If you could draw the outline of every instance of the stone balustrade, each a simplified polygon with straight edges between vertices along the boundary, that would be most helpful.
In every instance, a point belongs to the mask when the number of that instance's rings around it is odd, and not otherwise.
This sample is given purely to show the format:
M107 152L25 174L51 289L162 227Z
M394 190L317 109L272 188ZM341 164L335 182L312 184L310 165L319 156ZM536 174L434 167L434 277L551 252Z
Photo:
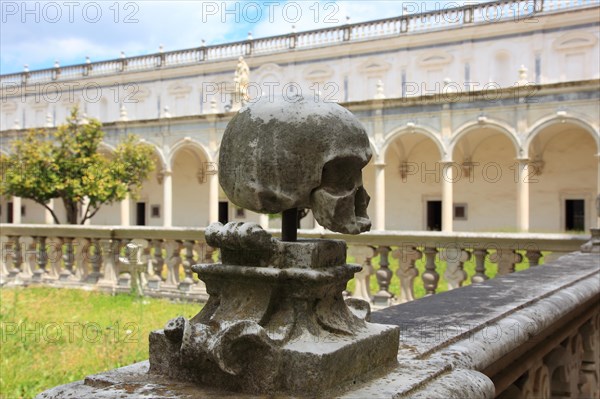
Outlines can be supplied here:
M197 263L212 263L217 254L204 242L204 228L160 228L146 227L19 225L0 225L1 236L0 285L18 285L41 284L63 287L84 287L113 292L141 291L143 295L184 298L202 301L208 297L203 283L192 275L191 266ZM464 233L376 231L354 236L300 229L300 238L341 238L347 241L350 260L363 266L363 270L355 275L352 296L370 301L377 309L414 300L416 282L420 280L427 296L438 292L440 279L446 281L448 291L463 286L470 277L471 283L481 283L488 279L486 265L496 268L498 276L514 272L516 263L524 261L531 266L537 266L541 259L548 261L566 253L576 251L588 238L583 235L516 233ZM475 264L474 275L468 276L463 264L470 260ZM371 283L376 281L378 289L371 291ZM420 274L417 262L425 263ZM440 275L440 265L445 263L445 271ZM271 230L272 235L277 236L278 231ZM392 284L400 288L392 290Z
M128 71L151 70L156 68L169 67L232 59L242 56L268 54L295 49L303 49L415 33L456 28L466 25L495 23L502 20L530 20L534 23L537 16L572 9L578 9L597 6L597 0L502 0L456 7L457 3L451 3L446 7L432 6L430 11L426 5L423 10L417 10L422 3L409 3L405 12L399 17L351 24L347 23L332 27L283 35L208 46L204 45L196 48L157 53L141 56L129 57L62 67L58 65L52 68L1 75L0 84L31 84L73 79L90 76L101 76Z
M371 322L400 326L400 345L396 365L372 379L358 379L349 384L343 384L327 396L347 398L497 398L501 399L550 398L598 398L600 394L600 260L599 254L575 251L539 267L532 267L514 276L509 274L468 286L373 312ZM510 243L534 243L541 249L554 249L558 252L575 248L584 240L576 236L539 235L522 238L515 234L476 234L450 235L418 233L367 233L355 238L349 250L352 256L363 260L364 268L357 276L373 274L372 258L401 256L404 252L396 243L411 239L422 249L407 251L403 264L409 266L422 257L440 256L457 267L449 268L454 274L469 255L481 260L486 255L486 243L496 242L499 248L508 248L509 256L499 255L495 262L509 264L517 259L510 251ZM144 361L51 389L38 395L38 399L64 397L66 391L74 397L113 397L117 391L123 398L136 398L149 393L148 361ZM150 385L158 392L167 392L174 397L184 397L192 388L195 396L231 396L230 392L217 391L161 378ZM177 238L172 230L130 229L108 230L116 240L135 235L156 239L156 234ZM182 242L203 236L201 229L177 230ZM36 238L22 235L25 249L20 262L30 254ZM33 234L37 230L16 226L3 232L15 237L20 233ZM356 288L365 296L371 295L363 279L357 279ZM388 265L384 260L378 275L380 279L389 278ZM80 229L80 235L87 229L57 228L62 236ZM439 243L450 243L463 243L452 249ZM477 263L476 277L481 275L481 263ZM415 274L406 273L409 281L416 278ZM235 392L236 397L255 397ZM379 295L388 287L381 283ZM527 255L532 263L539 257ZM475 242L474 250L464 250ZM37 237L45 236L39 228ZM436 280L428 277L428 285ZM21 266L20 273L25 273L25 267Z

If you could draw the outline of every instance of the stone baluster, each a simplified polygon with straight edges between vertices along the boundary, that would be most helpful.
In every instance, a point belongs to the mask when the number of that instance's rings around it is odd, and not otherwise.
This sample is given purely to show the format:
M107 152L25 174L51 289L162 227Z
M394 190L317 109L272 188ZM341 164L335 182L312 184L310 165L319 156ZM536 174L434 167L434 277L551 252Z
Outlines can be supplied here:
M437 249L432 247L427 247L423 250L425 257L426 261L425 266L425 270L422 276L423 281L426 295L430 295L435 294L438 285L439 279L439 274L436 270L435 258L437 253Z
M372 258L375 254L374 247L358 245L353 245L348 248L348 255L354 257L356 263L362 266L362 270L359 272L354 274L355 288L354 292L352 293L352 297L371 302L370 283L370 276L375 272L371 263Z
M488 277L485 273L485 260L488 254L488 250L479 248L473 251L473 255L475 259L475 275L471 278L472 283L479 283L484 281L488 279Z
M75 271L75 276L77 280L81 281L85 281L89 273L89 260L90 244L90 240L83 238L79 238L73 241L74 254L75 260L74 264L76 268Z
M117 268L117 286L123 288L130 288L131 284L132 276L129 268L127 265L123 265L121 253L124 252L124 259L134 255L127 250L127 245L130 240L125 239L121 239L117 248L117 260L116 264Z
M62 239L58 237L48 237L46 240L46 252L48 260L50 264L50 269L46 278L54 279L58 279L62 270Z
M389 306L394 295L389 290L391 279L393 275L392 271L389 268L389 260L388 256L391 249L386 246L380 246L377 250L380 256L380 268L376 272L376 276L379 287L379 291L373 296L373 304L380 307L385 306Z
M174 286L178 286L179 282L179 266L181 262L180 252L181 248L181 241L166 241L165 248L167 252L167 278L165 282L166 285Z
M118 240L102 239L99 242L99 248L101 252L101 257L104 268L101 279L97 282L99 286L114 288L117 282L118 275L117 262L117 258L119 253Z
M154 252L152 259L152 263L153 271L152 275L148 278L148 289L159 289L162 281L162 272L165 261L162 255L162 245L163 241L159 239L154 239L156 240L152 240L152 245Z
M91 265L92 270L85 278L85 282L91 284L97 284L103 276L101 272L101 268L103 261L103 259L100 241L98 238L92 238L87 253L89 262Z
M32 280L38 282L42 282L44 278L48 273L46 269L48 261L48 258L46 248L46 237L42 236L38 236L40 237L36 237L36 243L38 248L37 251L37 263L39 268L34 270Z
M183 245L185 252L184 259L182 263L184 268L185 277L183 281L180 282L178 288L182 291L188 292L191 288L194 283L191 267L195 264L193 246L194 248L194 241L188 240L184 240Z
M201 258L202 262L202 263L209 264L214 263L213 256L215 252L215 248L212 247L205 243L198 243L198 246L202 248L200 249L198 253L202 253L203 254Z
M63 252L63 260L65 268L61 272L59 275L59 281L65 281L71 280L74 278L73 269L74 261L73 238L68 237L64 237L63 240L64 251Z
M35 238L30 236L24 236L19 239L20 246L23 251L24 248L24 257L21 269L20 278L23 280L28 280L32 278L33 272L36 268L37 258L37 242Z
M538 250L528 249L525 255L529 262L529 266L538 266L540 258L543 256L541 252L541 251Z
M523 257L518 253L514 250L509 248L498 248L496 252L490 256L490 260L498 265L498 275L504 275L512 273L515 271L515 265L522 261Z
M22 256L21 247L19 243L19 237L15 236L9 236L7 246L7 265L9 274L8 278L13 281L17 279L21 272Z
M457 247L449 247L442 250L440 254L440 259L446 261L447 266L444 275L448 285L448 290L449 290L461 287L468 277L463 267L465 261L469 260L471 256L469 252Z
M581 327L581 332L583 348L581 374L580 397L585 398L596 398L600 397L600 313L596 313L592 318Z
M403 303L411 301L415 299L414 294L414 280L418 275L418 271L415 265L416 261L422 258L423 253L414 247L408 247L402 248L402 247L392 252L392 257L398 259L399 263L399 267L396 272L396 273L400 280L400 293L398 301L399 303Z

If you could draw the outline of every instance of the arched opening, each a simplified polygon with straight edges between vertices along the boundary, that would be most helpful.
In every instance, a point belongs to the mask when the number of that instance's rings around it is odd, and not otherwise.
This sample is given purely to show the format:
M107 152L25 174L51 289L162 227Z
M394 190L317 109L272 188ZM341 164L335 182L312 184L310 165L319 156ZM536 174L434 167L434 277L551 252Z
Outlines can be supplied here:
M516 146L509 133L497 127L484 125L472 127L458 134L452 152L452 158L456 166L457 175L454 179L453 194L453 223L455 231L516 231L518 166Z
M182 226L205 227L209 225L209 179L211 170L207 155L201 147L192 143L187 144L183 144L175 149L171 156L172 186L172 216L173 226Z
M598 190L598 148L592 132L579 125L569 121L562 122L558 120L534 132L529 143L530 175L530 201L531 229L542 232L587 231L595 225L595 220L598 216L595 203Z
M128 214L122 217L128 218L130 225L162 226L164 216L163 187L164 175L167 170L164 158L157 147L155 147L154 159L155 165L154 171L150 173L147 180L143 183L137 199L130 199L127 204Z
M436 142L424 132L419 130L406 130L394 136L385 149L384 155L386 164L385 189L386 229L391 230L441 230L442 207L441 164L442 153L440 149L440 144Z

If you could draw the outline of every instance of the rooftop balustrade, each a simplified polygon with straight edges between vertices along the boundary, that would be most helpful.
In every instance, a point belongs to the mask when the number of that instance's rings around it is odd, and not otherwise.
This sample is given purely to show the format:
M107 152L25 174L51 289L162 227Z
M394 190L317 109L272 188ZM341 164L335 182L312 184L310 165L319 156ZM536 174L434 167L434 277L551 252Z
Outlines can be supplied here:
M0 75L0 83L3 87L12 84L33 84L123 73L189 65L235 59L240 56L259 55L343 44L347 42L354 42L458 28L470 25L488 24L508 20L535 20L538 16L577 9L583 9L598 6L597 0L504 0L477 4L470 4L459 7L453 7L453 2L447 7L437 7L433 10L413 14L407 7L403 16L358 23L347 23L332 27L268 37L214 45L204 45L194 48L128 57L96 62L89 62L64 67L57 64L51 68Z

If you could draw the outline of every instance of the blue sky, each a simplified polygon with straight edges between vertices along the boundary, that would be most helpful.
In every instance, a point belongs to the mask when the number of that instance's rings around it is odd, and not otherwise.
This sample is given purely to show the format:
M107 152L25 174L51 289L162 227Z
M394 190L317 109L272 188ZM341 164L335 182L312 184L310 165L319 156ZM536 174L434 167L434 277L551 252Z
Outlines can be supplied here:
M284 1L279 0L230 2L218 1L115 1L13 1L1 0L0 9L0 74L23 71L23 64L28 64L30 70L52 67L57 59L62 66L84 62L87 55L93 61L119 58L121 50L130 56L156 52L161 44L166 51L199 46L203 38L208 45L245 39L251 30L253 38L289 33L293 24L298 31L344 24L348 15L351 23L400 15L404 4L410 13L422 11L431 11L452 5L458 5L464 1L365 1L328 1L306 0Z

